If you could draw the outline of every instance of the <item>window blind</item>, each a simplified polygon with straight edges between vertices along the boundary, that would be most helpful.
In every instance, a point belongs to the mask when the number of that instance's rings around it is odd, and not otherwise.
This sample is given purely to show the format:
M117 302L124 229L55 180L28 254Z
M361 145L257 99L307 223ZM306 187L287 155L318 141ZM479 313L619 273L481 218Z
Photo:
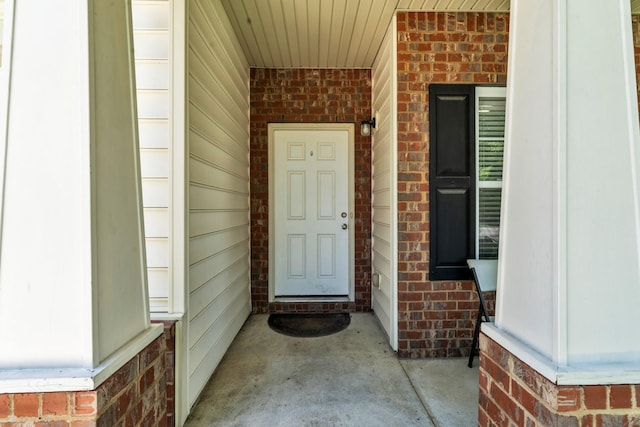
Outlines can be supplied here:
M477 162L478 204L477 216L478 226L477 230L478 240L477 250L479 258L497 258L498 253L501 195L503 166L504 134L506 103L505 96L482 96L482 91L479 87L477 106Z

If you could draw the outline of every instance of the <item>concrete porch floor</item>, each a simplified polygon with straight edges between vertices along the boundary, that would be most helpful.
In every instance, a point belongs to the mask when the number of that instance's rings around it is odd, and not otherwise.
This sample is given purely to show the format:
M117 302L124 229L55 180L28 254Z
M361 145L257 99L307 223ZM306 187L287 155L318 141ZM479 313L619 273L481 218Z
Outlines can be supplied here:
M207 385L186 423L185 427L222 426L418 426L465 427L477 425L478 379L477 358L473 369L467 368L466 359L439 359L399 360L388 344L375 316L370 313L353 313L350 326L344 331L322 338L292 338L272 331L267 324L268 315L252 315L244 325Z

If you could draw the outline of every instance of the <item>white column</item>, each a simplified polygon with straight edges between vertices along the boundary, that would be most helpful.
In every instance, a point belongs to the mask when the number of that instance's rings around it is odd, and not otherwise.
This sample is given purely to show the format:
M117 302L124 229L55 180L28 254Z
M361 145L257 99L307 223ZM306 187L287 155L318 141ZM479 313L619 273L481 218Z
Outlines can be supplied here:
M549 377L590 365L602 366L621 363L640 365L640 193L639 185L640 143L630 9L629 0L512 0L508 87L506 144L496 324L485 329L488 334L523 359L536 358L545 362Z
M10 370L70 368L94 370L135 351L131 346L142 346L161 331L157 328L150 328L145 263L137 134L130 6L129 1L69 0L62 2L8 1L1 74L0 113L0 174L2 178L0 273L0 389Z

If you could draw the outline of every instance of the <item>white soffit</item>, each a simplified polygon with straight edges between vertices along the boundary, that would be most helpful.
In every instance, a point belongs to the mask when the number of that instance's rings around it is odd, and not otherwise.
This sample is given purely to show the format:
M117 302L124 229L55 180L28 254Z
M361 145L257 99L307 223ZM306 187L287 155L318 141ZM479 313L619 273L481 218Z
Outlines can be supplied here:
M370 68L396 8L397 0L222 0L224 7L246 55L251 67L268 68Z
M244 52L251 67L260 68L371 68L392 17L397 10L410 11L454 11L509 12L510 0L221 0ZM640 0L630 0L633 13L640 13Z

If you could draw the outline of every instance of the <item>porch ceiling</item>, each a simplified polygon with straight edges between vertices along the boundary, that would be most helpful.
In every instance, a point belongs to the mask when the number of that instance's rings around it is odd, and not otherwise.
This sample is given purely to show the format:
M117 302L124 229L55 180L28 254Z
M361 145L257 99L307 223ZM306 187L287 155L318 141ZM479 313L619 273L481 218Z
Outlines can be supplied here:
M264 68L371 68L390 21L396 10L433 11L465 11L504 12L509 10L509 0L300 0L221 0L251 67ZM640 0L631 0L632 11L640 13Z

